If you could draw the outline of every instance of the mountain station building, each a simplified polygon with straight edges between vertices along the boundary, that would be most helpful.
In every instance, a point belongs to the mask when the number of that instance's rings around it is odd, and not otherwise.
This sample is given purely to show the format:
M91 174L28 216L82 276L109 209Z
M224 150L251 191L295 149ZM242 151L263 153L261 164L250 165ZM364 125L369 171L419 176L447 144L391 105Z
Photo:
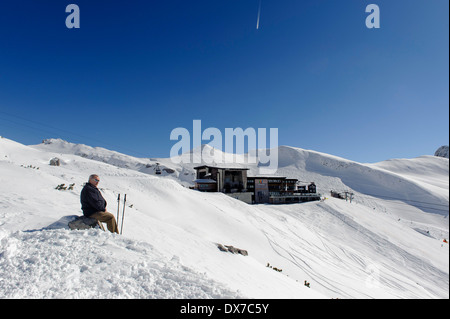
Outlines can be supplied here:
M194 189L205 192L221 192L250 204L259 204L263 203L278 204L296 203L319 200L321 196L317 192L315 183L313 182L308 185L301 185L297 179L288 178L280 176L247 176L249 168L227 167L220 167L203 165L194 168L196 171L196 177Z

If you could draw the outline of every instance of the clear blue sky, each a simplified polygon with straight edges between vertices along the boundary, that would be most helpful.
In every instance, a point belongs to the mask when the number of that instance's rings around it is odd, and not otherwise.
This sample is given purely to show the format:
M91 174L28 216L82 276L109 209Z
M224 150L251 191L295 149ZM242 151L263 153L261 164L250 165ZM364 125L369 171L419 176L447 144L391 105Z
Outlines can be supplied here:
M0 135L27 144L39 144L43 138L57 137L78 143L104 147L140 157L168 157L174 142L168 138L175 127L184 127L192 131L192 120L201 119L203 128L216 127L224 132L225 128L279 128L279 144L316 150L362 162L375 162L391 158L412 157L433 153L438 147L449 144L449 0L262 0L260 28L256 30L259 0L123 1L77 0L17 0L0 2ZM77 4L81 11L81 29L67 29L65 7L71 3ZM381 11L381 29L367 29L365 7L371 3L377 4Z

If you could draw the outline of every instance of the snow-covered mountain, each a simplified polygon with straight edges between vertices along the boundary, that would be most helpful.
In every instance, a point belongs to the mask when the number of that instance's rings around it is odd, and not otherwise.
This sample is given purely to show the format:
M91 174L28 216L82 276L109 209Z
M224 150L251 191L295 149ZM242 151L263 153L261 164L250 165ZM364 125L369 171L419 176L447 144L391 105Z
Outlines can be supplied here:
M317 184L319 192L328 197L325 201L286 205L249 205L219 193L202 193L187 188L195 177L193 167L198 164L175 164L169 159L142 159L100 148L74 144L60 140L47 140L36 146L27 146L2 138L0 142L0 279L0 298L22 297L53 298L341 298L449 298L449 258L448 245L442 241L449 238L448 210L449 200L449 162L447 158L424 156L413 159L396 159L374 164L364 164L317 152L284 146L279 147L279 169L277 174ZM101 175L100 187L112 213L117 212L117 194L128 194L123 236L97 230L71 231L66 228L71 215L81 215L79 196L83 184L92 172ZM354 192L355 198L352 203L329 197L330 190ZM218 243L248 250L248 256L235 255L217 250ZM75 184L73 190L55 190L60 183ZM59 157L62 166L49 166L49 160ZM159 162L164 174L155 176L155 163ZM258 174L257 164L249 164L250 174ZM305 280L311 283L310 289L302 285ZM268 263L282 272L266 267Z

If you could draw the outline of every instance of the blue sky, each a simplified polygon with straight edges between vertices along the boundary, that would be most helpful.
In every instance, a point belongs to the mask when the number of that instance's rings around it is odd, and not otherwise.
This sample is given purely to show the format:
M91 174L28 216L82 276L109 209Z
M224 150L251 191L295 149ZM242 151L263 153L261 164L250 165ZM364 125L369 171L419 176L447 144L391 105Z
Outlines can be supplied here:
M279 128L279 144L315 150L362 162L374 162L392 158L407 158L433 153L438 147L449 143L449 0L281 0L262 0L260 28L256 30L259 0L197 1L155 1L17 0L0 2L0 135L27 144L39 144L43 138L57 137L78 143L104 147L140 157L168 157L174 142L168 138L175 127L184 127L191 131L193 120L202 119L202 128L215 127L224 132L226 128ZM381 29L367 29L365 6L376 3L381 10ZM81 10L80 29L66 29L66 5L76 3Z

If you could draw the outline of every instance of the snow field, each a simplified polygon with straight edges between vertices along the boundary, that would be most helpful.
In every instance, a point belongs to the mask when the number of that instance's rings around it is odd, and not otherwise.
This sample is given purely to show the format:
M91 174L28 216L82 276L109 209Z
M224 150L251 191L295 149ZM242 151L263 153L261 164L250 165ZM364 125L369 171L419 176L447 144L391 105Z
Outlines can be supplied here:
M285 147L280 150L280 174L316 182L323 191L340 188L353 190L357 196L352 204L332 197L322 202L287 205L248 205L219 193L202 193L183 187L192 170L189 165L181 167L174 165L175 174L156 177L145 166L150 162L105 150L60 141L31 147L0 138L0 190L3 196L0 202L0 298L448 298L449 255L447 245L442 243L443 238L448 238L448 215L426 212L408 202L375 197L363 192L388 185L390 195L397 197L420 193L421 200L428 202L448 203L448 159L422 157L412 160L399 160L368 165L356 163L321 153ZM127 205L123 237L95 230L83 231L68 231L67 224L69 216L81 215L79 197L82 185L91 173L100 174L100 187L108 204L108 210L116 216L118 193L127 194ZM220 252L216 243L234 246L249 251L249 257ZM60 183L76 183L73 191L60 191L53 189ZM60 167L48 166L48 160L56 156L63 160ZM266 267L267 263L282 270L278 272ZM311 283L311 288L303 287L304 279ZM424 183L426 175L432 177Z

